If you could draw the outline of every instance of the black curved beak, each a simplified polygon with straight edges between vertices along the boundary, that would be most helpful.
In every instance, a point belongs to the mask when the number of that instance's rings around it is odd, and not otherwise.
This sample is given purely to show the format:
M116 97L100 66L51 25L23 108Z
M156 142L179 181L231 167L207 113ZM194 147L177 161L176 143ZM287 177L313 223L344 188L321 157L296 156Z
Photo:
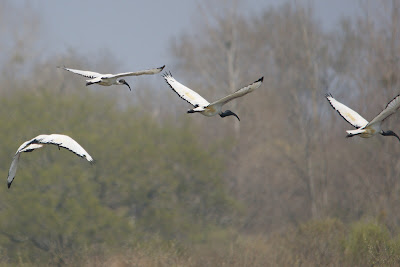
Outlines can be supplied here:
M128 87L131 92L131 87L129 85L126 81L123 81L122 83L128 86Z
M381 135L386 136L395 136L400 142L400 139L398 135L392 131L390 130L386 131L387 132L383 131L382 131Z
M240 121L240 118L233 112L229 110L227 110L219 115L221 116L219 117L234 116Z

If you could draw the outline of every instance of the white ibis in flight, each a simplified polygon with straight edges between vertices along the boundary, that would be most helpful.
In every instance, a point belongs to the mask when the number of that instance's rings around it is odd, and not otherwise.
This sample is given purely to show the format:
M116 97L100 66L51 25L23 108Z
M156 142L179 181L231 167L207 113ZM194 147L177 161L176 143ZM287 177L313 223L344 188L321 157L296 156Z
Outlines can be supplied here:
M131 89L128 83L123 79L118 78L129 76L134 76L147 75L156 74L160 72L164 69L165 65L158 68L149 69L135 72L129 72L114 74L101 74L96 72L80 70L63 67L57 67L88 78L90 79L86 81L86 86L94 84L99 84L104 86L119 85L127 85L130 91Z
M233 115L240 121L239 117L234 113L230 110L222 111L222 106L230 101L234 99L245 95L253 91L261 85L263 81L263 77L262 77L248 86L242 88L231 94L211 103L210 103L197 93L189 88L180 83L172 77L171 73L167 73L163 75L165 80L169 85L181 98L185 100L189 103L195 107L187 111L187 113L200 113L205 116L210 117L218 114L220 117L224 117Z
M347 137L351 137L357 135L363 138L368 138L373 136L379 133L384 136L395 136L400 141L399 136L391 130L385 131L381 128L383 121L393 114L399 109L400 105L400 95L398 95L389 102L384 110L382 111L374 118L369 122L356 112L343 104L339 102L330 94L326 94L326 98L334 109L349 123L357 129L355 130L347 130Z
M50 135L40 135L30 140L25 142L19 147L14 156L8 173L7 184L9 189L16 174L19 158L21 153L26 152L31 152L39 148L43 147L43 145L48 144L56 145L60 150L60 147L65 148L77 155L85 159L91 163L95 160L88 154L84 148L80 146L77 142L70 137L65 135L57 134L52 134Z

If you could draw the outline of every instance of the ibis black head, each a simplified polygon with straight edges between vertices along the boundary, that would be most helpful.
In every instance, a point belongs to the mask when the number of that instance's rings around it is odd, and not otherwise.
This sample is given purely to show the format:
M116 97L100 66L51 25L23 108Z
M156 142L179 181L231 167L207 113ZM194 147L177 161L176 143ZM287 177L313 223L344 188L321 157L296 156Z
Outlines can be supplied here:
M380 133L381 135L386 136L395 136L400 142L400 139L398 135L392 131L391 130L385 131L382 130Z
M131 90L130 86L129 85L124 79L120 79L119 82L120 84L124 84L128 86L129 90Z
M240 118L233 112L229 110L226 110L226 111L219 114L221 118L228 116L233 116L231 115L235 116L240 122Z

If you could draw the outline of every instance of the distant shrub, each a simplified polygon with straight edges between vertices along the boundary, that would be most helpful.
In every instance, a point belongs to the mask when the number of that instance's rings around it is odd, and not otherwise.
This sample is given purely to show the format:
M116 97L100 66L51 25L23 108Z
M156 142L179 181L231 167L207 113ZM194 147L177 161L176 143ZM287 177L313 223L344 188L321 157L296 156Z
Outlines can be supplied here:
M400 244L399 239L391 239L388 229L383 225L372 222L357 222L352 226L345 243L346 248L345 249L346 258L348 263L354 266L396 266L400 265Z
M308 266L315 265L320 266L337 265L341 265L342 261L340 255L344 249L342 244L345 237L345 227L342 222L337 219L324 219L326 220L312 221L302 224L295 230L289 233L285 234L285 240L284 244L287 250L280 260L285 265L297 265ZM289 252L290 258L284 255Z

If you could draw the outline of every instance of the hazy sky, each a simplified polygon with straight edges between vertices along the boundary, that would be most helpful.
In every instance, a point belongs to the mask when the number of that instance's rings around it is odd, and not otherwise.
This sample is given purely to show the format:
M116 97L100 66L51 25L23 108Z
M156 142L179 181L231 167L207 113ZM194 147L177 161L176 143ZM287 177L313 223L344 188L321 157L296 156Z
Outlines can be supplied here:
M39 0L26 1L17 0L18 6L28 2L30 6L40 15L44 33L42 42L45 46L45 54L53 54L65 51L70 48L78 50L80 54L90 56L97 55L101 51L108 50L121 63L120 68L114 71L131 71L168 64L172 57L168 53L171 40L179 36L182 32L189 31L195 25L194 18L202 1L164 0L139 1L123 0L98 0L94 1L90 0L47 1ZM347 16L355 13L358 7L358 1L338 0L315 1L315 9L317 17L326 28L334 27L341 16ZM247 16L259 13L272 5L277 6L285 1L273 0L244 0L240 10Z

